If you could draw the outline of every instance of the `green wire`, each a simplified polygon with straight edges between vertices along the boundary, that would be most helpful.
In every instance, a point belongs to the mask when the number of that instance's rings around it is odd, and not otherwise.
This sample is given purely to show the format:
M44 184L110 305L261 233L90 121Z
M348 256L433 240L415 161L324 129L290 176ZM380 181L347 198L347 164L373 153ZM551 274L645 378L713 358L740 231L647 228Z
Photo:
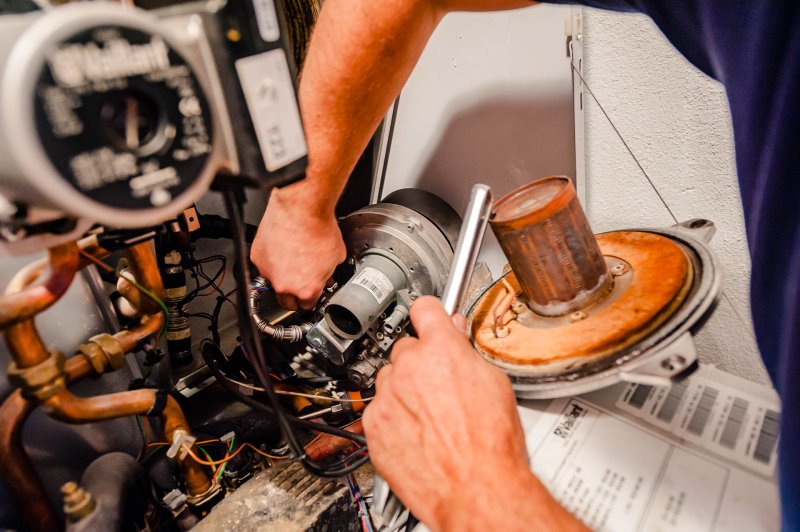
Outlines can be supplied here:
M228 462L224 462L226 463L221 464L216 477L216 481L219 482L220 479ZM235 435L229 440L228 448L228 452L232 454L234 445Z
M210 455L203 447L197 446L201 451L207 458L209 462L213 462L215 461ZM209 466L212 467L212 471L215 475L217 470L215 466Z
M146 295L160 306L165 318L164 324L161 329L155 341L157 347L166 329L169 318L169 310L163 300L162 300L152 292L137 282L132 278L118 272L117 275L134 285L137 289Z

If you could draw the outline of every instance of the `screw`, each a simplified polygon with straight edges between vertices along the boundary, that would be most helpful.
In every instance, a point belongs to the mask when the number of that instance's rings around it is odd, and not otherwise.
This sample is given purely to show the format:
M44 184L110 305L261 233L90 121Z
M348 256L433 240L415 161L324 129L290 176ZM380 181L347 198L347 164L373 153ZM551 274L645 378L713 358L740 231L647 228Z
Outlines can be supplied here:
M383 340L384 336L385 335L381 332L377 332L376 334L376 338L380 341L381 340Z
M611 272L613 276L620 276L627 272L628 270L627 266L623 263L620 263L611 268L610 272Z
M518 315L524 313L527 308L527 307L523 302L516 298L512 304L511 309L513 313Z
M682 368L686 365L686 360L683 356L679 355L672 355L661 362L661 367L668 371L676 371Z
M586 318L587 316L586 312L580 311L576 311L572 313L571 313L569 317L571 322L574 323L578 321L580 321Z
M498 338L503 338L507 337L510 333L510 331L508 327L504 326L500 326L496 328L495 332L495 336Z

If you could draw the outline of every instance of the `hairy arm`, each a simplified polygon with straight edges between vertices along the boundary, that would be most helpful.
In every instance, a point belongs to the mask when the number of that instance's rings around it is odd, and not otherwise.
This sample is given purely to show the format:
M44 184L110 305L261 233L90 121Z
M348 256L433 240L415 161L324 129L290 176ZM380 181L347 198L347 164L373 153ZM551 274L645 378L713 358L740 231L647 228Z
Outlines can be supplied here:
M404 85L437 24L448 11L463 10L494 10L532 5L530 0L384 0L380 1L326 0L313 37L300 88L300 95L311 157L307 180L303 185L314 197L320 212L331 213L348 176L385 113Z
M304 181L273 192L251 254L261 273L271 280L281 303L289 308L312 307L337 264L345 259L345 252L334 214L335 205L353 168L387 110L402 88L436 26L447 12L508 9L532 5L531 0L326 0L313 34L301 79L299 96L309 151L309 167Z

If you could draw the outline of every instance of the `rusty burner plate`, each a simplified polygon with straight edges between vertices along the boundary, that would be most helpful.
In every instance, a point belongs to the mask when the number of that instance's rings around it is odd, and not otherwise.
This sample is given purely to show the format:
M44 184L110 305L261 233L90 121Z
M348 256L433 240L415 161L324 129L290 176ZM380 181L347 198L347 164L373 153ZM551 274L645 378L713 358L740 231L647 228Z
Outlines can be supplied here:
M630 231L597 234L598 243L611 271L616 273L614 287L606 298L591 307L583 309L584 315L549 318L535 314L524 305L517 305L500 317L509 334L499 339L495 333L496 322L493 311L508 293L505 282L498 281L476 302L470 326L473 342L480 353L501 367L533 373L550 373L569 370L624 350L646 337L671 317L686 299L693 277L691 261L684 250L670 238L651 233ZM512 271L502 278L519 294L520 286ZM522 295L517 300L525 302Z

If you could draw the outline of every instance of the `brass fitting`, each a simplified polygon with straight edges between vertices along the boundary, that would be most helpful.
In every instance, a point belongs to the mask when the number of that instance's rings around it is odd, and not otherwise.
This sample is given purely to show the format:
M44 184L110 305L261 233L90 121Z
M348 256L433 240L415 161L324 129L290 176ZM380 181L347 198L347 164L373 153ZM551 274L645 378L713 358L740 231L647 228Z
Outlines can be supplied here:
M21 389L24 396L29 399L34 398L40 401L48 399L66 388L65 371L65 360L63 354L51 350L47 359L36 365L21 369L14 361L9 365L8 374L8 380L12 385Z
M189 494L187 496L187 501L191 506L196 507L201 506L211 500L219 494L222 488L221 484L212 484L206 492L195 495Z
M81 487L75 482L70 481L61 486L61 492L63 499L63 509L68 521L73 523L79 521L89 515L95 509L95 502L91 494Z
M103 374L109 369L115 370L120 368L124 364L125 358L125 351L116 338L111 335L106 333L102 333L90 338L88 342L79 346L78 351L86 356L96 373Z

